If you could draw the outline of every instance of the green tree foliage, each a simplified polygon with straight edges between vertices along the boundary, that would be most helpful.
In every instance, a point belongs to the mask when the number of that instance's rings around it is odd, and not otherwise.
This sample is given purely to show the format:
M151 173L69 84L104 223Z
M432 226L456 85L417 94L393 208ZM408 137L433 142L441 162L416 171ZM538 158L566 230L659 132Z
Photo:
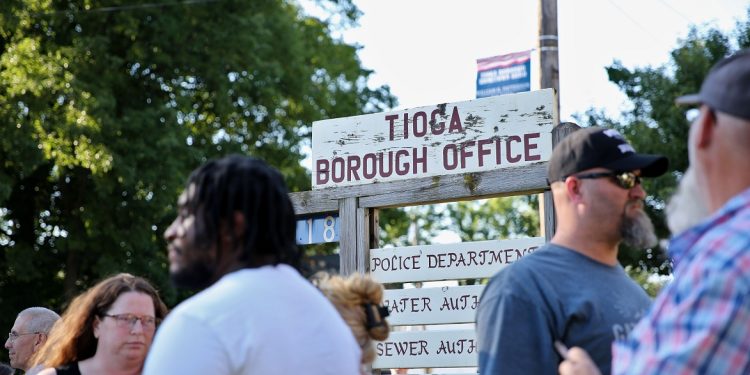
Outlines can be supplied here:
M17 310L36 304L61 309L70 296L110 273L125 271L148 277L160 285L170 304L179 298L168 286L165 253L161 233L174 215L174 202L189 172L206 159L237 152L254 155L267 160L283 172L292 190L308 190L311 178L300 164L313 121L384 110L396 104L387 87L369 89L366 83L371 72L361 66L354 47L330 36L338 24L305 15L295 3L283 0L213 0L182 2L157 2L150 0L89 0L83 1L5 0L0 3L0 325L9 328ZM323 1L342 23L356 22L358 11L350 1Z
M450 224L448 228L454 230L460 237L463 242L518 238L523 237L533 237L541 235L538 208L538 197L534 195L497 198L477 201L468 201L449 204L446 213Z
M685 116L685 108L676 106L673 101L678 96L699 91L702 82L710 67L726 56L739 49L750 47L750 9L747 21L738 23L736 29L728 35L714 28L705 29L693 27L670 54L670 61L664 66L628 68L617 61L607 68L610 81L617 85L629 98L632 108L622 113L619 119L610 118L601 111L591 110L587 113L589 125L598 125L617 128L624 134L639 152L664 154L670 159L670 172L660 178L644 180L644 187L649 195L646 207L653 220L660 238L668 238L669 234L664 215L665 204L688 165L687 143L689 124ZM645 251L626 249L620 252L621 262L644 269L668 272L669 267L664 248Z

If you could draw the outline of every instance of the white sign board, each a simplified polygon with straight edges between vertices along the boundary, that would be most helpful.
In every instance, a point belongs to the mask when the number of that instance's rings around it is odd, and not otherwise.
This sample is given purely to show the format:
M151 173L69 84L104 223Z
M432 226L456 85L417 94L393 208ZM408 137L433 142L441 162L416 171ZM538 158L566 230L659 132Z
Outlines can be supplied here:
M472 329L467 330L421 331L391 332L386 341L376 343L376 358L373 364L372 368L413 368L436 367L472 367L478 365L478 348L476 340L476 332Z
M408 325L463 323L474 322L481 295L485 285L464 286L402 289L385 290L384 299L384 304L389 310L390 314L387 319L391 326Z
M549 161L552 149L552 128L558 121L554 89L546 89L537 91L491 97L462 102L441 104L398 111L319 121L313 123L312 155L313 163L312 188L317 189L335 186L343 186L492 170Z
M381 283L389 283L413 281L425 281L490 277L503 267L514 262L523 256L533 252L544 244L544 237L535 237L507 240L468 242L452 244L427 245L382 249L371 249L370 254L370 271L372 276Z

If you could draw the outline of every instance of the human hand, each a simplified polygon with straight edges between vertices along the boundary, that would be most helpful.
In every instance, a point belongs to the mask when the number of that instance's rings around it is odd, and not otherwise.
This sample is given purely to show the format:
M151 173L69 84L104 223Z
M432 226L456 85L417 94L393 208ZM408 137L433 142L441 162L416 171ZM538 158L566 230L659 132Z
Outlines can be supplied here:
M586 351L578 347L573 347L568 350L566 359L559 365L558 370L561 375L601 375L597 367L588 355Z

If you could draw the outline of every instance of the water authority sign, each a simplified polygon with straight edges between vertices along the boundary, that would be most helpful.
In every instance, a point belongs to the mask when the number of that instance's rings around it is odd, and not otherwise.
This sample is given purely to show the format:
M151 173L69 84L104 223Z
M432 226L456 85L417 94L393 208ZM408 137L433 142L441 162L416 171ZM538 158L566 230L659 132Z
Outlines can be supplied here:
M443 175L485 171L548 162L552 149L552 129L557 120L554 89L536 91L390 112L313 122L313 137L312 148L313 170L312 183L313 189L346 186Z
M476 97L481 98L499 95L529 91L530 89L530 51L523 51L509 54L484 58L477 60L477 70Z

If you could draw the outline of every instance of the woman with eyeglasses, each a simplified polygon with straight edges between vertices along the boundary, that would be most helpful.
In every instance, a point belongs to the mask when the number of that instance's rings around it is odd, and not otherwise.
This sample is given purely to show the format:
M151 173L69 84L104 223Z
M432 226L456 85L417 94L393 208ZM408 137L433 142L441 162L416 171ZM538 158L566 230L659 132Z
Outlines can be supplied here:
M36 365L40 363L47 367L38 375L68 375L72 374L91 375L97 374L128 375L140 374L157 326L167 313L167 309L154 287L145 279L121 272L100 282L73 300L61 318L53 328L46 343L31 361Z

